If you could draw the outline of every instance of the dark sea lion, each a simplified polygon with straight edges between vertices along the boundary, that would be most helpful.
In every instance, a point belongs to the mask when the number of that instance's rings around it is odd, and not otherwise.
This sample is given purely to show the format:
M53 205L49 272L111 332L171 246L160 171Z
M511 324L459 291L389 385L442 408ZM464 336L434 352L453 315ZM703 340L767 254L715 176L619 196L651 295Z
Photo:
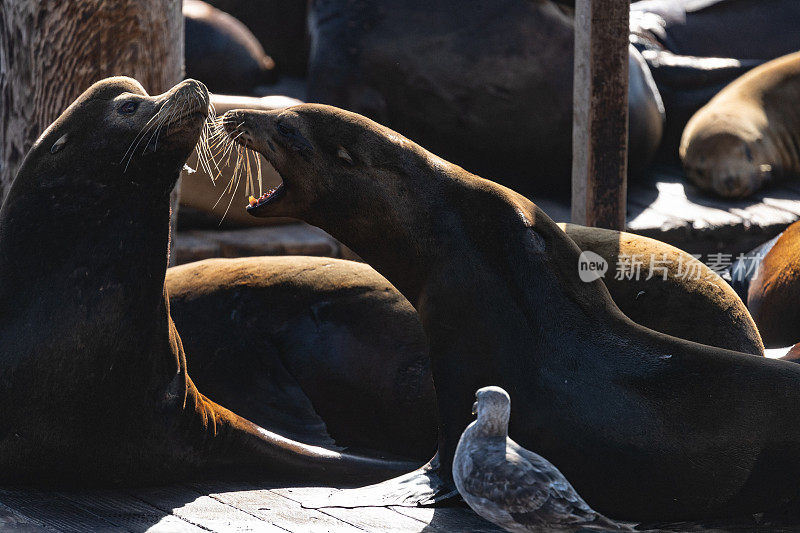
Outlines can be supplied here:
M487 4L479 0L444 0L433 3L415 0L399 3L386 0L332 0L310 2L309 25L311 40L308 100L333 105L361 113L418 141L449 160L525 194L562 195L569 190L572 158L574 11L568 2L503 0ZM726 84L759 63L800 48L798 32L788 30L798 11L796 0L744 0L707 2L669 0L631 4L631 31L633 44L629 53L629 167L634 177L649 163L658 147L676 161L680 134L689 117ZM748 45L758 52L759 56L739 55ZM731 28L747 26L742 36Z
M800 222L795 222L784 231L763 258L749 286L747 304L750 311L762 336L765 346L770 347L788 346L800 342Z
M400 463L347 455L299 443L268 431L214 403L198 391L187 373L186 356L170 314L164 282L169 248L169 195L187 158L197 142L207 114L208 98L204 85L192 80L184 81L163 95L150 97L138 82L129 78L110 78L92 85L40 136L23 162L0 211L0 481L4 483L160 483L171 479L223 475L279 476L305 480L336 481L383 477L407 468Z
M445 0L433 3L415 0L400 3L376 0L355 3L340 0L311 2L309 16L311 42L308 100L337 106L361 113L421 142L449 159L525 193L562 194L569 190L571 166L572 95L574 24L571 11L548 0L532 2L525 0L499 0L489 4L476 0ZM659 97L646 66L634 50L630 58L631 156L636 167L642 167L660 140L662 121Z
M276 67L280 73L295 76L305 76L309 52L306 24L307 0L209 0L210 4L232 15L244 23L258 39L270 56L275 59Z
M609 268L603 279L616 305L634 322L659 332L700 343L756 355L763 355L764 347L758 330L744 303L727 283L699 260L679 249L657 240L629 233L569 224L558 224L582 251L593 251L604 259Z
M417 309L428 338L439 411L439 466L354 493L364 502L421 502L452 486L448 476L456 443L468 423L474 390L491 383L502 387L516 399L509 430L520 444L549 458L596 510L616 518L663 521L756 513L795 503L800 492L800 425L790 423L800 415L800 366L707 346L660 334L631 322L614 304L602 281L582 282L577 267L580 250L554 222L526 198L506 188L473 175L427 151L393 131L356 114L326 106L308 104L275 112L233 111L226 114L228 128L244 144L262 153L281 174L283 185L249 209L254 216L293 216L321 227L345 243L391 281Z
M274 83L277 79L274 62L264 51L260 43L244 24L232 16L200 0L183 0L183 11L185 30L185 52L186 74L202 81L211 91L224 93L249 94L257 87Z
M681 142L680 155L687 175L698 187L725 197L739 198L749 196L771 182L800 175L800 114L796 112L800 98L800 51L769 62L749 72L729 85L694 115L685 128Z
M343 260L311 257L256 257L233 259L212 259L171 268L167 271L166 284L170 299L170 310L190 360L192 378L198 387L232 410L271 431L305 443L384 451L403 456L427 459L436 449L435 397L430 373L427 342L415 310L392 285L366 264Z

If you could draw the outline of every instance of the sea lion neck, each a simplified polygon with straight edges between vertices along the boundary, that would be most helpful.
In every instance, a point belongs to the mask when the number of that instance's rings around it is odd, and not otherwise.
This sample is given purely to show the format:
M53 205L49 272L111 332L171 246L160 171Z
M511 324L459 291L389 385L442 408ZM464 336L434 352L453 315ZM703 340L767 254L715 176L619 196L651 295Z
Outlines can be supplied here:
M19 186L13 187L0 210L0 305L26 309L39 299L49 301L51 293L73 294L76 301L84 302L87 314L94 308L103 310L109 321L113 320L111 302L118 308L114 312L131 316L138 320L155 316L162 295L169 243L169 195L153 195L151 191L132 192L116 196L100 189L85 188L78 196L48 198L47 192L33 185L21 175ZM58 313L59 309L51 309L49 313Z
M451 169L451 178L440 181L432 190L429 202L421 202L422 208L403 215L385 212L380 217L370 216L370 211L358 205L345 209L328 204L303 214L305 220L333 234L393 283L419 311L429 303L434 294L427 289L430 285L451 287L453 293L468 292L479 301L488 298L488 292L482 298L479 292L497 290L499 285L512 298L543 299L555 306L575 308L578 316L589 318L613 308L610 296L601 281L585 283L578 278L579 249L536 205L513 191L458 169L456 180ZM521 306L542 311L540 317L529 317L537 323L549 322L558 316L542 306ZM458 294L447 294L448 300Z

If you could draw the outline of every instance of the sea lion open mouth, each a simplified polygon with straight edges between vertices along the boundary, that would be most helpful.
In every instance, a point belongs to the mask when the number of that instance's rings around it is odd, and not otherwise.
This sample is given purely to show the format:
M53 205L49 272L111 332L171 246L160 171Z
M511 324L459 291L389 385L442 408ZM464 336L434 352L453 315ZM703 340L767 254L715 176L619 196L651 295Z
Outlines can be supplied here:
M283 180L279 185L270 189L264 193L258 198L251 196L249 198L249 205L245 208L250 212L267 204L276 201L285 195L285 188Z
M281 180L280 184L266 191L257 198L253 195L249 196L249 203L246 207L249 214L257 216L260 211L268 205L274 204L286 196L288 187L286 179L281 171L280 161L283 152L308 152L312 150L310 143L304 139L300 133L291 128L288 128L279 122L267 131L263 131L262 123L251 120L250 114L260 115L260 112L254 111L247 113L237 110L227 112L221 118L219 124L230 140L246 150L250 150L263 156L275 169ZM272 124L272 121L265 121L265 124Z

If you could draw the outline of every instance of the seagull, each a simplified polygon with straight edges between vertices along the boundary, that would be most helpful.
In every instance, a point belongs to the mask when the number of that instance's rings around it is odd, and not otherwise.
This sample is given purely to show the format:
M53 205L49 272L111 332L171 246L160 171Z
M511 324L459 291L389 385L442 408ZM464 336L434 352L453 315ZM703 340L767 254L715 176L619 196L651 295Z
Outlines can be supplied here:
M630 527L613 521L591 509L556 467L544 458L522 447L507 436L510 413L510 396L500 387L490 386L478 389L472 411L478 418L466 428L459 441L453 463L453 476L457 489L465 501L477 514L510 532L575 531L579 530L634 531Z

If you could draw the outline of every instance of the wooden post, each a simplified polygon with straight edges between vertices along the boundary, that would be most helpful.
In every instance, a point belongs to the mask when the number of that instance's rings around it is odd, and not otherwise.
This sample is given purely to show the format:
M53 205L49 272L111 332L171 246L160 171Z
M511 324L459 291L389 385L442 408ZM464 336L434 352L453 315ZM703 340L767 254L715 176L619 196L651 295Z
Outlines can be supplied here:
M4 197L25 155L39 135L78 96L94 82L109 76L124 75L136 78L150 94L158 94L170 88L183 77L184 61L183 19L180 0L0 0L0 143L0 201ZM173 198L173 214L177 213L177 186Z
M572 223L623 230L625 228L628 129L628 70L629 0L576 0L575 29L573 151L572 186Z

